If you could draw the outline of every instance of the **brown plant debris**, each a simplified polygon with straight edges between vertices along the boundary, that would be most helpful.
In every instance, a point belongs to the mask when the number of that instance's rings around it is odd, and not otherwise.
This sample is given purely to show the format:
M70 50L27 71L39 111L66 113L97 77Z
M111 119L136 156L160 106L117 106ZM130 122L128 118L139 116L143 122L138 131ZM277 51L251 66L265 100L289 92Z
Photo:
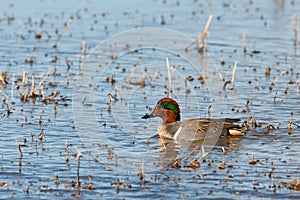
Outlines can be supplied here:
M300 191L300 181L298 181L295 179L292 181L291 182L288 187L288 189L293 190Z

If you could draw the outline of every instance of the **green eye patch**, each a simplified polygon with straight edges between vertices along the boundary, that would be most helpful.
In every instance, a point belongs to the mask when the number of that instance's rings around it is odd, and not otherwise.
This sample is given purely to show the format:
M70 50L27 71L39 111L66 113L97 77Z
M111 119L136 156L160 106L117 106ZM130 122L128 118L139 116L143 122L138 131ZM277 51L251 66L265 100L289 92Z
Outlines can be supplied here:
M178 111L177 106L170 102L164 102L160 105L162 105L164 109L171 110L177 115Z

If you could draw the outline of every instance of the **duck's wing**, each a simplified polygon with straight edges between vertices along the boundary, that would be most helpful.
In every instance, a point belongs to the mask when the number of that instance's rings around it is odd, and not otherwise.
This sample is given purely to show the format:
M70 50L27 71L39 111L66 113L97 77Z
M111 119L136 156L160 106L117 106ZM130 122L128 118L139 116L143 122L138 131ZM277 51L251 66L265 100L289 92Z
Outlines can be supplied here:
M198 119L194 119L186 120L180 123L181 130L179 128L174 137L174 139L179 140L201 140L205 138L205 137L216 138L220 137L221 135L225 135L233 133L232 135L240 135L239 128L241 128L237 123L241 120L239 119L227 119L229 118L221 119L202 118Z
M194 140L203 140L205 137L207 132L208 132L210 125L211 124L212 125L209 120L205 119L189 119L191 120L186 120L180 123L180 128L176 133L174 137L174 139L178 141L187 140L187 141Z

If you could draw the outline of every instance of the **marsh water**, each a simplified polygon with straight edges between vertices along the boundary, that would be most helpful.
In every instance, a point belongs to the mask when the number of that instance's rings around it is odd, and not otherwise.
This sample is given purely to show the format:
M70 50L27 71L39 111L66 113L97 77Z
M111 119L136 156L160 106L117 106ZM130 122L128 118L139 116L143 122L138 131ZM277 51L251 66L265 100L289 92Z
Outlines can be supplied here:
M300 81L299 50L300 5L298 1L151 1L98 2L90 1L34 1L26 2L20 1L2 1L0 9L0 70L2 79L0 83L1 112L0 131L1 137L0 154L0 198L35 198L132 199L176 199L212 198L223 199L256 199L299 198L300 104ZM201 117L238 118L249 123L249 130L242 136L230 137L211 142L201 142L185 145L172 142L164 146L158 137L148 138L156 134L160 119L144 120L140 118L153 109L159 99L166 96L171 89L166 61L167 56L171 67L170 72L172 79L172 96L180 104L182 120ZM212 18L203 53L198 52L193 41L203 31L210 14ZM246 34L246 46L243 45L243 34ZM237 61L233 85L232 79ZM297 181L299 187L291 185Z

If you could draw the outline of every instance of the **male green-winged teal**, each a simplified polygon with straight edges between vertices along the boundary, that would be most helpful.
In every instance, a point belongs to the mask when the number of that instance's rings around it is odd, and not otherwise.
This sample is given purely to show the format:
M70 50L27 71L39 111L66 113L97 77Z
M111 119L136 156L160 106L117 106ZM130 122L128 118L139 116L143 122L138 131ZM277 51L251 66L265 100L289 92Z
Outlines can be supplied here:
M243 128L236 123L240 121L240 119L236 119L226 118L220 119L206 118L190 119L180 122L180 110L179 106L177 102L171 98L163 98L158 101L156 106L153 112L142 117L142 119L152 118L155 117L159 117L163 120L161 124L158 129L158 132L161 138L170 139L180 140L184 139L189 140L203 140L206 136L211 137L216 137L232 135L242 135Z

